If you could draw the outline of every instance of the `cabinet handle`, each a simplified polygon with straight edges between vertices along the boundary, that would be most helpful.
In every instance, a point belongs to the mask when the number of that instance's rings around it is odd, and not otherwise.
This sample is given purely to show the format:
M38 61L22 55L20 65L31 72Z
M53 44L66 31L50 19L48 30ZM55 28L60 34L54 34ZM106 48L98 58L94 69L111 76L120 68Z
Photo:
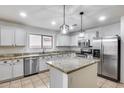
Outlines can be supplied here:
M7 63L7 61L4 61L4 63Z

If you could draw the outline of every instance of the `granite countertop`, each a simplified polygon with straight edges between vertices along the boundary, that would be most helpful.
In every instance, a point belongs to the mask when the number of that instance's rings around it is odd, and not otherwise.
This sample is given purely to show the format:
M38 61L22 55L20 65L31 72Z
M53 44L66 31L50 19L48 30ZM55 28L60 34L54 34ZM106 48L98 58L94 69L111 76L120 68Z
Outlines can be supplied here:
M8 54L0 55L0 61L8 60L12 60L17 59L31 57L37 57L50 56L57 55L65 53L70 53L70 51L66 51L68 52L65 51L63 52L48 52L44 54L39 52L40 53L24 53L12 54Z
M46 62L48 63L47 64L67 74L68 74L78 70L86 67L95 63L99 62L101 60L97 59L89 59L78 57L73 57L71 58L67 58L59 60L53 61Z

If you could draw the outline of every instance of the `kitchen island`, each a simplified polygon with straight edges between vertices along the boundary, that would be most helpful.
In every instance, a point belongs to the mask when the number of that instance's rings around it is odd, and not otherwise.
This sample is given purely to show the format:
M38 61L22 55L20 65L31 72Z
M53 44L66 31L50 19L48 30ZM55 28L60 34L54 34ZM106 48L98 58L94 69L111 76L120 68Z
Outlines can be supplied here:
M50 87L53 88L96 88L97 86L97 63L101 60L97 59L89 59L78 57L72 57L68 58L62 58L64 59L55 60L47 62L47 63L50 67Z

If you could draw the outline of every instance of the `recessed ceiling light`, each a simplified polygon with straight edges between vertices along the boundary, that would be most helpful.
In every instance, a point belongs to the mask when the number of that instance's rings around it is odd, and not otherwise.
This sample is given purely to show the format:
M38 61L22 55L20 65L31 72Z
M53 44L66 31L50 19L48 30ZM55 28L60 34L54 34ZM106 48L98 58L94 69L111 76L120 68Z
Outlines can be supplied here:
M103 21L106 20L106 16L101 16L100 18L99 16L99 21Z
M22 18L26 18L27 16L28 15L24 12L20 12L20 14L19 14Z
M54 21L51 22L52 25L56 25L56 22Z

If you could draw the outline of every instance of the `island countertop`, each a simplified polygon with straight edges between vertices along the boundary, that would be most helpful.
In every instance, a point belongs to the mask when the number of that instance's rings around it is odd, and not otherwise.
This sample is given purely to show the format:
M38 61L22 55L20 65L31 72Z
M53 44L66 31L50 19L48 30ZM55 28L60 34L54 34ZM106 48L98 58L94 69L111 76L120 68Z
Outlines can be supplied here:
M48 61L47 64L63 72L67 74L69 74L80 69L84 68L88 66L96 63L100 61L99 59L88 59L80 57L73 57L71 58L65 58L57 60L52 61Z

